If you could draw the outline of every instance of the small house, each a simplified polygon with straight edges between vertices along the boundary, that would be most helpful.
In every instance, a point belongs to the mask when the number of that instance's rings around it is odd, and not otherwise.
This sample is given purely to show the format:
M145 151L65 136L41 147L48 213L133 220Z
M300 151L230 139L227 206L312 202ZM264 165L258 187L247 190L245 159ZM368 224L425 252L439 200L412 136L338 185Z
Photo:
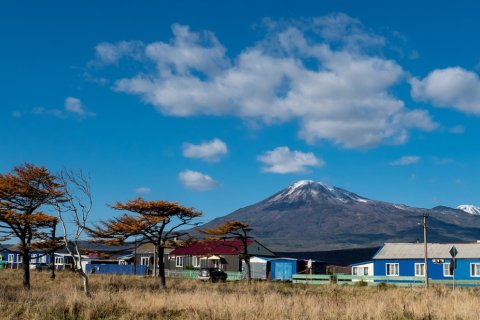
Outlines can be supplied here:
M171 251L169 257L168 262L165 264L167 269L173 270L196 269L211 267L219 268L225 271L242 272L242 267L241 256L244 251L244 245L242 241L236 240L205 240L196 242L192 246L177 248ZM274 253L257 241L250 238L247 243L247 251L249 255L263 257L274 257Z
M428 243L427 248L428 278L435 280L451 280L455 274L455 280L480 280L480 243ZM425 255L423 243L387 243L373 256L373 270L375 276L385 276L394 278L400 276L421 277L425 277ZM453 271L451 268L452 257L450 251L454 245L457 251L456 260L456 267Z

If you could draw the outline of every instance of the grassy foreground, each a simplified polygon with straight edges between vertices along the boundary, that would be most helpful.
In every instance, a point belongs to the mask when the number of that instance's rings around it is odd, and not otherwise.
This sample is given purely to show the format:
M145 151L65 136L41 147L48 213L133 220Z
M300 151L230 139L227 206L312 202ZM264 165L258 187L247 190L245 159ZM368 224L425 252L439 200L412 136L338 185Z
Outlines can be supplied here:
M81 289L81 280L72 273L59 273L56 281L50 281L47 272L32 272L32 291L24 292L21 287L21 272L9 270L0 270L0 319L182 319L480 319L480 289L473 288L469 289L433 288L427 291L421 288L387 288L336 286L308 286L277 283L255 282L250 285L238 282L226 283L201 283L196 281L179 279L170 279L167 283L168 289L164 292L158 292L156 279L130 276L113 276L91 275L93 297L90 299L83 296Z

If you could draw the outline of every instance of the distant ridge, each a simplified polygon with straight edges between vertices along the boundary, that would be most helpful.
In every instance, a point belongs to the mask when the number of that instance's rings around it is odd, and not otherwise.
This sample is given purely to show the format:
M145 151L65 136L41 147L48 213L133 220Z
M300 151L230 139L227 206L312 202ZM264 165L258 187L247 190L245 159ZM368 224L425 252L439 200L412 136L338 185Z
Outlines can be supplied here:
M423 239L422 218L424 212L429 212L429 241L442 242L455 242L476 241L480 236L480 215L469 213L459 209L441 206L430 209L415 208L403 205L369 199L352 192L320 182L308 180L300 180L271 196L257 203L235 211L225 216L214 219L201 228L207 228L220 224L226 220L239 220L250 224L253 229L253 236L274 251L314 251L379 246L386 242L413 242Z

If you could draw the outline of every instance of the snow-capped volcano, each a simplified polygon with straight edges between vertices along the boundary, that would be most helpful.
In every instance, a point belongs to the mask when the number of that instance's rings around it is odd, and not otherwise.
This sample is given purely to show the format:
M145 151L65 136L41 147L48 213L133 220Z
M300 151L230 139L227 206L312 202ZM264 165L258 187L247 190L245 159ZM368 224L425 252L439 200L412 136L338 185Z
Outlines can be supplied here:
M435 242L463 242L476 240L480 231L480 210L474 215L457 209L439 206L432 209L418 208L366 198L346 190L320 182L302 180L294 183L265 199L224 216L215 219L201 227L207 229L218 225L227 220L236 220L249 224L252 229L251 235L271 249L278 251L309 251L356 247L369 247L381 245L385 242L413 242L423 238L423 214L428 213L429 240Z
M472 205L460 205L456 208L458 209L473 215L480 215L480 207L479 207Z
M320 201L324 202L327 201L333 203L342 203L361 202L365 203L369 201L369 199L360 196L351 192L321 182L317 182L310 180L301 180L292 184L288 187L270 198L266 201L273 202L287 202L291 203L301 201Z

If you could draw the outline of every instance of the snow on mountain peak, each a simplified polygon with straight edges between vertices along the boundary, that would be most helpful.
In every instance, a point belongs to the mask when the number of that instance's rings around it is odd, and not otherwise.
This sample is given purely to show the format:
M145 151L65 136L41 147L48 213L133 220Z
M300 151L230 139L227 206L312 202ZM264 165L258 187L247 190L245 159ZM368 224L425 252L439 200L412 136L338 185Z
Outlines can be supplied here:
M339 188L337 188L321 182L317 182L310 180L301 180L292 184L286 189L270 200L273 201L297 201L300 199L306 199L306 197L329 199L338 202L346 203L352 201L367 203L366 202L370 201L355 194Z
M316 183L312 180L301 180L292 184L289 188L294 189L300 188L307 185Z
M480 207L479 207L472 205L460 205L456 208L473 215L480 215Z

